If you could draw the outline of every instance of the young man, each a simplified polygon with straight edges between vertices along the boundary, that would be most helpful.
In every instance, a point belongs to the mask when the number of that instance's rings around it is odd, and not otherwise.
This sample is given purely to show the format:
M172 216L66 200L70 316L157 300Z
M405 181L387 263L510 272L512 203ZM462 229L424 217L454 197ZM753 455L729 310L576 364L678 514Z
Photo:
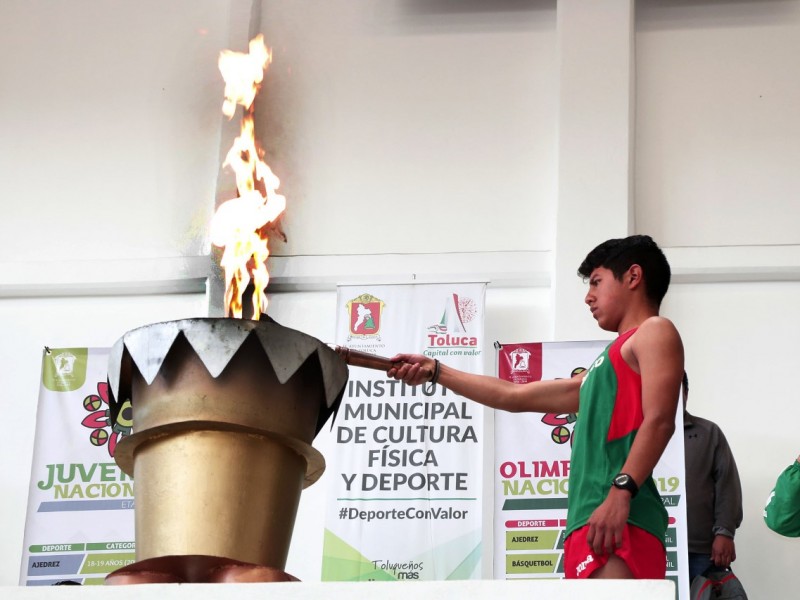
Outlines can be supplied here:
M668 519L651 474L673 433L684 361L682 341L673 323L659 315L659 307L669 285L670 269L664 254L649 236L633 236L604 242L589 253L577 272L590 283L585 301L600 328L620 334L581 376L519 385L492 377L461 372L424 355L400 354L391 359L400 364L387 372L391 376L414 386L430 380L483 405L512 412L579 413L574 436L569 484L569 502L565 549L565 571L567 578L665 578L666 566L664 539Z

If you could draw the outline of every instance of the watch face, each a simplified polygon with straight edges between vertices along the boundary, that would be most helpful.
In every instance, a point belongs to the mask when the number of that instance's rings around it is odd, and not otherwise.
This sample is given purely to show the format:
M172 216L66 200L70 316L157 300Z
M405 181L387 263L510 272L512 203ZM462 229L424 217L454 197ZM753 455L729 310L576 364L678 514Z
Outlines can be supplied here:
M631 479L629 475L625 474L621 474L616 476L614 480L615 485L620 486L625 486L629 485Z
M620 489L629 491L631 493L631 497L635 497L638 492L638 487L634 480L633 480L631 476L625 473L619 473L613 480L612 485Z

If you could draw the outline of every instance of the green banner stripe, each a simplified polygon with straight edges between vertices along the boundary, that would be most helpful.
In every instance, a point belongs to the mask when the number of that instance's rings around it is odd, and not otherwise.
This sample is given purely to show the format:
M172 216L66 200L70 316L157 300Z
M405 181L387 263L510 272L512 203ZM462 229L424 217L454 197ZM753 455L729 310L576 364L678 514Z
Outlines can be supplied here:
M539 498L535 499L506 499L502 508L504 510L527 510L550 509L567 509L568 498Z
M70 543L68 544L57 544L33 545L28 548L31 553L67 552L82 551L86 549L84 543Z
M135 562L135 553L129 553L88 554L81 570L81 574L105 574L123 567Z
M510 554L506 556L506 574L531 574L556 573L560 563L561 554L551 553L537 553L535 554Z
M117 542L110 542L90 543L86 544L86 549L90 551L106 550L111 551L131 551L135 550L135 542Z

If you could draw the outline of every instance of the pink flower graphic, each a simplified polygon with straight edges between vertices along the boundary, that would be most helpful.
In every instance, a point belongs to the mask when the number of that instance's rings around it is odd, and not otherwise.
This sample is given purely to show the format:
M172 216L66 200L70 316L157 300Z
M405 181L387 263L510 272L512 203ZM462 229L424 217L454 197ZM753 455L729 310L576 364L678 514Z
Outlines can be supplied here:
M110 457L114 456L116 446L119 440L130 434L132 429L130 399L124 402L116 423L111 422L108 401L109 383L100 381L97 385L97 394L91 394L83 399L83 408L90 413L82 420L81 424L92 430L89 436L90 442L96 446L106 445Z

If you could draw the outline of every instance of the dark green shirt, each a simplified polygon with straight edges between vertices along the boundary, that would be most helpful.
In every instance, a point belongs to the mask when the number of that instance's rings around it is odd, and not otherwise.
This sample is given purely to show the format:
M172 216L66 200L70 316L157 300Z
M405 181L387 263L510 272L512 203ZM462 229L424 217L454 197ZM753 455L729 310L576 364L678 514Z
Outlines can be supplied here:
M800 537L800 465L795 461L781 473L776 482L775 487L768 499L764 512L764 518L768 527L779 534L790 537Z

